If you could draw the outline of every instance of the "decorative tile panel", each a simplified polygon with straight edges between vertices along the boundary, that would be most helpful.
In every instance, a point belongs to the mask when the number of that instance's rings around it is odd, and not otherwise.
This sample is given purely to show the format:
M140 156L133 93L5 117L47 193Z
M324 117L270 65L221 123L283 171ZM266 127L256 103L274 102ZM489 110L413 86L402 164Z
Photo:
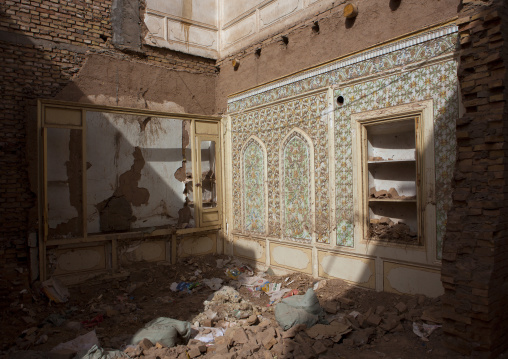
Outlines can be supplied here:
M435 188L436 192L437 232L437 256L441 257L442 242L446 227L446 215L452 203L452 192L451 183L453 176L456 146L455 135L455 125L458 114L457 65L456 61L447 61L400 74L339 89L335 91L335 97L343 96L345 104L335 110L335 149L336 183L337 245L344 246L352 246L353 200L352 193L353 189L352 144L350 117L352 113L363 112L403 104L432 99L434 104L434 137L436 176Z
M316 232L316 240L325 243L329 242L329 224L330 220L329 199L328 127L327 114L327 90L310 95L246 112L232 115L232 147L233 193L240 198L244 198L242 184L240 163L242 159L241 150L251 136L254 135L266 145L268 176L267 180L268 200L268 229L267 234L272 237L283 237L282 232L281 202L280 183L282 176L279 165L279 149L284 138L296 127L305 132L314 144L314 176L316 220L315 224ZM242 227L242 206L240 201L235 200L233 204L234 230L243 232L247 229ZM302 241L308 240L301 238L294 238L291 240Z
M265 216L265 198L264 153L262 147L255 139L251 138L248 142L244 149L243 154L243 200L244 230L248 232L265 233L266 229Z
M233 97L228 100L228 111L232 113L233 127L233 182L235 193L240 191L239 165L240 156L238 152L251 134L256 134L267 145L269 230L270 236L281 236L279 179L283 177L279 172L279 160L276 147L293 127L299 127L307 133L314 144L315 158L314 174L315 180L316 241L329 244L329 210L328 171L328 130L326 121L320 121L326 114L326 94L309 96L281 104L270 105L261 109L251 111L247 109L298 95L325 86L338 86L347 81L354 80L359 82L335 90L335 99L339 94L345 98L345 104L334 111L336 216L333 220L337 235L334 241L337 246L353 247L353 171L350 114L429 99L434 99L434 136L436 175L437 245L437 257L441 257L442 240L446 227L446 214L451 205L451 183L455 160L455 122L458 116L457 61L444 58L452 55L458 47L457 26L451 25L418 34L411 37L303 72ZM234 201L235 228L241 228L241 204ZM379 75L375 80L371 79L371 75Z
M283 144L283 189L284 237L299 240L305 240L310 241L312 237L311 233L312 229L313 217L312 219L310 164L311 157L309 145L304 137L295 130Z
M343 60L338 60L322 66L290 77L260 88L232 97L228 101L228 112L234 112L271 102L315 89L366 76L377 74L413 63L421 61L428 61L442 55L452 53L458 48L457 33L457 26L451 25L436 29L401 40L389 45L364 52Z

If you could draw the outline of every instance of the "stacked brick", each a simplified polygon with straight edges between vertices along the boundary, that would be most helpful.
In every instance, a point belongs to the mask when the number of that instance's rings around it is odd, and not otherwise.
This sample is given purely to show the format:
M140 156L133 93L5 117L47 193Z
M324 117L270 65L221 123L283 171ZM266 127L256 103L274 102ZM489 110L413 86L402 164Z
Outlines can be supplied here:
M508 6L505 1L464 1L461 16L458 21L460 37L460 55L459 76L465 113L457 122L457 138L458 150L454 181L453 206L448 215L448 223L443 252L442 280L445 288L443 303L444 330L447 335L447 345L468 356L490 358L495 358L508 348L505 336L508 331L508 312L505 307L508 296L508 235L507 168L508 148L505 139L508 134L508 109L506 105L508 54L507 50L508 28Z
M28 269L28 232L36 230L37 222L28 218L36 218L36 197L30 187L27 156L36 159L36 145L27 142L27 127L31 126L33 135L34 131L36 99L41 98L53 98L76 76L89 54L104 54L123 61L134 61L178 71L215 74L215 61L145 46L136 55L120 51L112 45L111 0L6 0L0 3L0 52L1 56L0 77L0 288L26 282ZM33 153L27 153L27 144Z

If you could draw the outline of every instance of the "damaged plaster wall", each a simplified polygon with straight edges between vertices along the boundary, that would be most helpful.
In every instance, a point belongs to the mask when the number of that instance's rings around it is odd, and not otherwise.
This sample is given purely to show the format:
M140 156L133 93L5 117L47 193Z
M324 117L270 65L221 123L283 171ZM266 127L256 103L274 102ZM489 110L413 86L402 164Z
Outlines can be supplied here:
M144 39L146 43L152 46L164 47L183 52L214 59L218 58L219 52L218 24L219 7L218 1L214 0L175 0L171 1L159 0L146 0L146 14L144 19L147 30L146 35Z
M119 59L111 56L95 54L89 54L85 63L73 80L55 98L59 100L134 108L148 109L165 112L182 113L191 113L209 115L214 114L215 98L215 67L212 73L194 67L188 55L176 54L187 67L184 71L174 64L169 67L155 64L151 64L141 60L124 57ZM175 62L174 60L166 59L170 64Z
M455 122L458 117L457 64L454 54L458 39L456 24L447 24L345 59L340 59L318 68L310 68L293 77L268 84L231 97L228 104L230 127L231 195L231 216L228 221L232 235L234 254L257 260L244 241L267 240L266 261L273 265L319 275L334 276L379 290L385 289L384 267L388 265L388 258L398 265L413 263L415 272L433 281L427 286L416 286L413 292L434 296L442 292L442 284L439 278L439 261L447 211L450 205L455 145ZM389 115L388 108L432 99L431 125L425 125L427 129L433 129L433 148L422 149L433 154L436 182L436 216L426 220L425 249L374 243L353 230L357 227L354 217L360 202L355 193L353 168L362 164L358 149L354 145L353 114L364 113L377 109L385 116ZM281 209L288 208L298 216L291 224L301 231L305 230L305 215L313 213L313 209L302 208L301 191L294 190L292 182L285 180L281 169L286 165L284 158L273 154L284 151L286 135L296 127L308 135L314 148L315 165L310 168L315 178L315 200L316 226L311 238L304 241L284 235L285 220ZM254 212L254 220L264 223L264 206L268 212L267 231L253 232L242 218L242 194L251 192L252 183L242 181L241 162L245 166L249 159L242 158L241 151L252 136L256 136L267 148L268 179L266 183L269 199L267 204L258 203L260 210ZM335 270L332 264L341 260L347 266L348 262L356 263L356 271ZM401 147L412 147L407 151L414 159L414 144L404 142ZM327 257L326 250L342 253L342 257ZM408 207L398 206L397 211L401 211L397 218L402 218ZM395 178L384 176L383 186L390 184ZM403 195L415 195L411 191L406 192L397 186ZM256 171L262 178L263 167L259 166ZM409 178L400 177L401 182L406 186ZM410 287L393 285L398 288L404 291ZM416 229L416 221L407 223ZM283 196L286 192L292 194L289 199ZM297 171L296 177L302 177L302 171ZM433 83L437 73L440 81Z
M246 44L235 52L220 59L219 64L221 69L217 82L217 112L226 112L227 96L274 80L293 73L351 53L364 50L368 47L423 28L427 26L452 19L457 13L460 0L449 0L433 1L431 6L426 2L415 0L394 1L380 0L357 0L358 16L353 19L343 18L344 1L336 2L326 11L321 11L306 20L289 24L272 36L266 36L259 42ZM240 67L233 67L230 61L235 58L241 61ZM287 44L282 37L287 36ZM314 26L317 21L318 27Z
M49 231L50 238L63 238L74 237L82 234L82 202L81 173L81 130L75 130L56 128L47 128L47 149L48 153L47 176L48 223Z
M87 112L87 119L87 159L90 164L87 173L87 210L88 232L92 233L116 231L126 231L131 229L178 224L179 210L184 206L185 200L184 189L185 183L176 178L175 174L182 165L182 121L173 119L122 115L94 112Z

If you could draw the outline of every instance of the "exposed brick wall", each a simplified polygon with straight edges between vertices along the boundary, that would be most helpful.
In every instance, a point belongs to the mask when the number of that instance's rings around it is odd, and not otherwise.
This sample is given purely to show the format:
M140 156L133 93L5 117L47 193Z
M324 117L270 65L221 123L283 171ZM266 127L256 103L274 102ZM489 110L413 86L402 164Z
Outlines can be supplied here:
M507 72L508 6L505 1L472 1L464 0L461 15L458 21L461 42L459 74L465 114L457 123L458 156L455 170L453 207L449 213L446 237L444 242L442 276L445 292L443 300L444 331L447 335L447 345L461 353L475 357L495 358L508 349L506 338L508 330L508 311L506 307L508 295L508 204L506 194L508 189L507 178L508 148L505 139L508 134L508 110L506 105L507 91Z
M0 3L0 54L1 59L0 74L0 289L12 285L13 278L21 277L17 284L26 283L28 264L27 236L29 231L36 230L35 216L36 196L30 188L27 155L27 138L35 138L34 134L27 133L27 128L34 129L36 99L41 98L53 98L75 79L89 54L103 54L119 61L131 61L175 71L216 76L215 61L162 49L156 49L144 46L134 54L120 51L112 45L111 0L5 0ZM29 151L36 151L36 145L28 143ZM14 268L24 268L24 274L20 275ZM35 158L35 153L28 153L28 157ZM169 92L166 97L171 100ZM36 184L32 182L32 190Z

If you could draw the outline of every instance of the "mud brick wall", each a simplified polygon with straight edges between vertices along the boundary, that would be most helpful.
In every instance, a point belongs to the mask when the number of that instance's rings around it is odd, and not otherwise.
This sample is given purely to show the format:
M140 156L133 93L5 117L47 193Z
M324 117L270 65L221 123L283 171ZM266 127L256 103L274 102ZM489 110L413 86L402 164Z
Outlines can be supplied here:
M464 0L459 22L460 42L460 56L459 77L465 114L457 123L458 158L455 171L453 205L450 212L443 254L442 280L445 287L443 302L444 329L449 347L468 356L476 357L495 358L508 348L508 343L505 336L508 331L508 311L505 306L508 295L508 230L507 172L508 147L505 141L508 134L507 82L508 46L508 6L506 1L476 1Z
M163 107L153 109L164 109L164 101L173 101L173 109L193 113L212 114L215 104L213 94L216 72L215 61L170 51L141 46L135 51L113 45L112 2L105 0L5 0L0 3L0 53L2 58L0 68L0 293L4 294L13 285L26 283L28 276L28 233L37 229L36 190L36 161L37 157L36 136L36 100L52 98L67 100L133 107L152 108L147 104L158 103ZM131 26L142 26L140 20ZM138 13L143 14L143 3ZM118 91L124 94L119 100ZM138 31L142 37L143 28Z

